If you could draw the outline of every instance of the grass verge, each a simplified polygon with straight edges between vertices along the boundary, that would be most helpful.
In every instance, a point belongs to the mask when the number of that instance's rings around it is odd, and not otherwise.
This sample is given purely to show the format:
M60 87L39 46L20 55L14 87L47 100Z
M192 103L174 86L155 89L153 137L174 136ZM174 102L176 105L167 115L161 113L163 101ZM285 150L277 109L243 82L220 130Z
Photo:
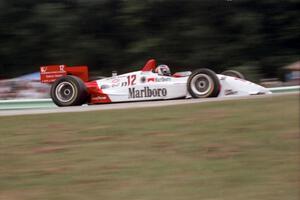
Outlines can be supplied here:
M192 199L225 199L232 200L265 199L299 199L299 177L300 173L299 144L299 98L296 94L270 98L195 104L154 108L120 110L59 114L8 117L0 117L0 199L57 199L103 199L107 200L120 199L124 200L161 199L183 200Z

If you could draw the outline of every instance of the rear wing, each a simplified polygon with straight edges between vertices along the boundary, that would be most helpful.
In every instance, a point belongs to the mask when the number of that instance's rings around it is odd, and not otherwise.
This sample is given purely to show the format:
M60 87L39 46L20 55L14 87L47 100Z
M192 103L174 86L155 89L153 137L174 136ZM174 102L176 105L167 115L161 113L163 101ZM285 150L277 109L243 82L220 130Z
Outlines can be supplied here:
M63 76L70 75L72 75L81 78L84 82L88 82L89 80L88 71L88 67L86 66L74 66L70 67L65 65L52 65L48 66L41 66L40 69L40 79L42 83L52 83L59 78Z

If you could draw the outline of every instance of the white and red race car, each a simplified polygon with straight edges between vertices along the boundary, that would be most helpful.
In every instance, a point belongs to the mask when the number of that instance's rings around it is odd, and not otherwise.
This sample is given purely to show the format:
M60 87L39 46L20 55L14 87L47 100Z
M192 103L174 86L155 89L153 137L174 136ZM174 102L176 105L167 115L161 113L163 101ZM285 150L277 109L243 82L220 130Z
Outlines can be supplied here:
M172 75L163 75L153 72L157 66L155 60L151 58L141 70L97 80L89 81L87 66L77 66L69 67L65 65L60 65L44 66L40 67L41 82L46 83L51 83L51 97L54 103L59 106L73 106L85 104L93 104L117 102L143 101L154 100L176 99L183 98L202 98L213 97L236 96L256 95L263 94L272 94L268 89L243 79L242 75L235 71L227 71L221 74L216 74L211 70L205 68L201 68L194 71L179 72Z

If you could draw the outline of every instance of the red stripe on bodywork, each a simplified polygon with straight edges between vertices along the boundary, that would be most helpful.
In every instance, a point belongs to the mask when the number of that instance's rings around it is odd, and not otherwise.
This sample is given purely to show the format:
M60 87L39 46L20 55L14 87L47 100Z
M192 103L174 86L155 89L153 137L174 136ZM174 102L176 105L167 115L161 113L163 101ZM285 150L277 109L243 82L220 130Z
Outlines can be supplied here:
M141 71L145 71L143 72L147 71L151 71L155 69L156 65L156 61L153 59L149 59L151 60L148 60L144 67L143 67Z
M93 82L89 82L85 83L86 86L90 95L90 102L91 104L106 103L110 103L111 101L111 100L107 94L103 93L102 89L100 88L99 87L96 81L91 81Z

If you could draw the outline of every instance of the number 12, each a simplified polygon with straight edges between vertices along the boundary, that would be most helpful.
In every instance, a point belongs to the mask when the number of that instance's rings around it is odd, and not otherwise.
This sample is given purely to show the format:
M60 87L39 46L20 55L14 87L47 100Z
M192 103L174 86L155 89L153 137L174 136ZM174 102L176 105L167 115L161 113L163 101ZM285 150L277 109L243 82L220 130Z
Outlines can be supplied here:
M134 74L135 75L127 76L127 80L128 86L137 84L135 83L136 79L136 75Z

